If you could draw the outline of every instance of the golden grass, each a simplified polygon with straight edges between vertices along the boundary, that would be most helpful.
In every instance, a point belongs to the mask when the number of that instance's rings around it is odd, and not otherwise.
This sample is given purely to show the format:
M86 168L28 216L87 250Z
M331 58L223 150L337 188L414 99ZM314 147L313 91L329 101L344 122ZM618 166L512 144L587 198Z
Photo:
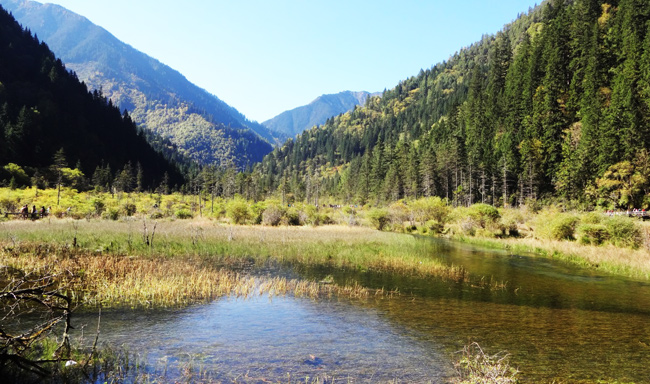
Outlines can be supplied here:
M640 279L650 279L650 253L646 248L636 249L622 248L611 245L594 246L590 245L582 245L573 241L542 240L533 238L508 238L504 239L482 238L462 238L463 241L509 249L519 252L530 252L562 259L577 264L605 271L605 272Z
M308 262L307 253L332 242L339 244L333 251L349 248L370 240L374 245L391 244L379 232L362 229L325 228L314 231L306 228L222 227L208 221L176 222L160 225L154 239L154 247L144 247L135 228L144 224L135 222L78 222L58 220L50 222L13 222L0 224L0 263L24 270L44 269L61 276L61 284L68 287L79 301L91 304L145 306L174 306L209 300L226 295L245 297L264 294L270 296L291 294L300 297L341 296L363 298L379 295L388 296L395 293L368 289L357 285L345 286L277 277L257 277L228 269L256 256L261 262L272 261ZM282 251L291 249L288 258Z

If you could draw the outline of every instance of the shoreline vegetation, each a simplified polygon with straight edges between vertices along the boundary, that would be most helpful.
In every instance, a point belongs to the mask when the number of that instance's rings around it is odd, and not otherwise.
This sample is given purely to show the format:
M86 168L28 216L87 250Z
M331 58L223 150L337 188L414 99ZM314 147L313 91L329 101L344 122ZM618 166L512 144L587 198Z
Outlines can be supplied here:
M274 200L254 202L237 197L229 200L181 194L163 195L144 193L114 194L91 192L80 193L68 188L61 190L61 205L50 210L49 215L31 220L3 213L17 211L21 206L55 207L57 190L0 189L0 264L5 281L15 270L33 276L43 275L58 282L53 288L79 305L123 308L180 307L225 296L242 297L288 295L307 298L387 299L400 292L369 288L329 276L316 280L301 279L276 273L285 267L304 266L373 271L447 280L464 283L470 289L503 289L508 282L495 282L483 276L472 276L461 266L449 265L435 258L436 242L424 240L427 236L448 238L477 245L562 259L588 268L637 279L650 279L650 227L638 219L593 212L568 211L559 206L508 208L497 208L484 204L453 208L440 198L424 198L412 201L399 201L385 207L289 204ZM89 361L108 375L113 363L118 372L123 368L119 355L111 356L93 349L83 366ZM465 356L463 369L491 369L499 359L475 361L476 367L468 365L471 359ZM34 356L44 356L50 351L46 348L37 348Z
M557 258L588 268L635 279L650 280L650 224L635 218L607 215L603 212L582 212L565 209L562 205L541 206L533 204L519 208L498 208L485 204L475 204L469 207L451 207L441 198L425 198L409 201L400 200L384 207L341 205L327 202L318 206L306 204L287 204L278 200L248 201L240 197L225 199L216 197L178 194L78 192L69 188L62 188L58 207L56 189L0 189L0 222L7 221L20 228L18 215L4 215L9 212L18 212L21 206L52 207L50 215L43 220L52 223L65 218L71 223L54 231L35 231L30 241L62 243L69 240L53 236L68 231L77 231L89 226L98 226L96 233L111 234L116 238L100 240L96 235L88 247L104 253L131 254L158 252L165 255L189 254L199 255L212 254L235 256L241 259L243 255L275 259L280 262L323 262L322 257L339 266L356 266L402 272L433 274L459 280L467 279L462 268L436 265L428 260L422 265L415 259L393 258L395 254L403 255L402 244L409 241L397 235L405 233L448 238L472 244L547 257ZM395 246L384 252L367 246L363 256L350 254L355 247L341 246L331 239L347 235L349 240L367 236L371 245L395 241ZM330 238L327 250L308 243ZM207 240L228 239L214 249ZM110 222L123 223L123 228L108 226ZM311 236L315 228L327 234ZM177 245L165 240L175 236ZM230 241L239 234L239 241Z

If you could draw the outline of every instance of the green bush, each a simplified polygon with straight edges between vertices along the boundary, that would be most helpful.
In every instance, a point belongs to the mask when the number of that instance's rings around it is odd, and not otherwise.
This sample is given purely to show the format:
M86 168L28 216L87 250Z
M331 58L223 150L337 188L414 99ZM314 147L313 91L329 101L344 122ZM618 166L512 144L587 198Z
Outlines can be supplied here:
M177 219L189 219L193 218L193 214L192 213L189 209L185 208L181 208L176 211L174 215Z
M375 228L379 230L383 230L389 222L389 212L385 209L377 208L373 208L367 213L367 217Z
M640 226L635 220L635 219L622 216L615 216L613 217L609 217L602 221L606 227L609 238L608 242L618 247L637 248L642 244L642 234Z
M579 219L573 214L554 212L549 211L549 212L540 214L537 219L537 225L535 231L537 237L552 240L575 240L574 236Z
M300 212L295 207L291 207L285 211L284 216L282 222L283 224L293 226L297 226L301 225Z
M112 207L113 208L109 208L104 214L103 217L107 219L114 220L118 220L119 216L119 209ZM56 212L53 213L56 214Z
M232 220L234 224L243 224L250 219L251 215L248 208L248 202L239 198L237 198L230 201L226 204L226 215Z
M430 220L433 220L443 225L449 220L450 209L444 200L439 197L429 197L427 198L423 198L416 200L409 204L412 213L413 219L423 225Z
M425 224L424 228L426 228L427 232L438 233L442 233L444 230L444 224L439 222L436 220L428 220Z
M101 216L103 212L104 212L106 207L104 201L101 199L97 198L92 200L92 202L94 210L94 214L100 216Z
M136 205L132 203L126 203L122 205L121 209L122 213L126 216L133 216L136 212Z
M579 242L586 245L599 245L603 243L609 239L609 233L607 228L605 225L601 224L584 223L579 226L577 230Z
M492 224L496 223L500 219L500 214L497 208L493 206L486 204L480 203L472 205L469 209L469 216L480 225L481 228L485 228Z
M393 203L389 206L388 211L388 216L391 223L395 228L399 227L403 227L403 223L407 221L407 220L412 223L412 219L410 210L408 206L406 206L402 200Z

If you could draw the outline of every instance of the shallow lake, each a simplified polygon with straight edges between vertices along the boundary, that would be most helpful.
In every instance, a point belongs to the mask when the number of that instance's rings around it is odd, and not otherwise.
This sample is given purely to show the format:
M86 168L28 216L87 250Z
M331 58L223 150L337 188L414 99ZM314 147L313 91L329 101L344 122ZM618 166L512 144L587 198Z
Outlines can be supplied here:
M331 275L339 283L359 282L365 286L399 290L399 297L362 300L335 299L314 300L289 297L223 298L208 304L173 310L103 311L101 340L109 345L122 346L138 354L151 366L193 366L216 380L250 382L298 380L318 375L353 382L443 382L453 375L452 360L458 356L454 353L471 341L477 341L488 354L506 350L511 354L511 364L519 368L523 382L593 382L599 380L617 380L621 382L650 382L650 284L584 270L560 261L485 249L437 239L413 238L429 244L426 257L438 258L448 263L463 266L472 274L472 283L459 283L354 270L341 270L325 267L280 270L273 272L319 280ZM94 327L93 314L78 314L77 322L88 324L87 332ZM479 286L482 277L487 281L504 283L506 288L491 289Z

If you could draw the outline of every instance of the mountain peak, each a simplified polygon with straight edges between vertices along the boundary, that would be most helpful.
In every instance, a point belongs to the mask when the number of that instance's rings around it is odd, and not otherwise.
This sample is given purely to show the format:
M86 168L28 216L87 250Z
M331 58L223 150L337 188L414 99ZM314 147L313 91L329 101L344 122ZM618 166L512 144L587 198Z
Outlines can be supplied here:
M345 91L335 94L327 94L319 96L307 105L295 108L284 112L277 116L262 123L266 127L271 130L284 133L290 136L294 136L314 126L324 124L328 118L350 111L357 105L364 105L369 96L379 95L376 93L371 93L364 91Z

